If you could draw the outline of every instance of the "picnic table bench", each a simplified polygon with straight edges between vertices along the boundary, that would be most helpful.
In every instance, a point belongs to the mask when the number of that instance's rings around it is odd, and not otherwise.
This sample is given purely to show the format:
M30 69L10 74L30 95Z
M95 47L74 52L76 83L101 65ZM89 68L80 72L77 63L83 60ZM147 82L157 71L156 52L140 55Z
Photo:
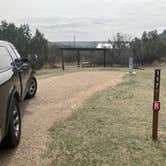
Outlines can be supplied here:
M94 67L94 64L92 62L88 61L84 62L80 62L80 67L83 67L81 68L86 67Z

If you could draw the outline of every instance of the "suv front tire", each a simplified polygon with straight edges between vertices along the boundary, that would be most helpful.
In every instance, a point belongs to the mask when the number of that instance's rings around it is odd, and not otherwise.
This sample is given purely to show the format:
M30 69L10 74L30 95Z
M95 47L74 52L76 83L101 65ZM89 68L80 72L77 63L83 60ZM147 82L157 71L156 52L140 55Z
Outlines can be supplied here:
M26 98L28 98L29 99L34 97L37 91L37 81L35 77L32 77L30 81L30 83L29 90L28 90Z

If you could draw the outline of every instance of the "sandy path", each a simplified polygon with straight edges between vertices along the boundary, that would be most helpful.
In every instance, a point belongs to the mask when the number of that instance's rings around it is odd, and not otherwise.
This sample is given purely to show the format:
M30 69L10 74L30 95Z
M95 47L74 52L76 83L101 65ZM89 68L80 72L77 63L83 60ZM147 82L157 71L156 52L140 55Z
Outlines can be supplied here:
M124 73L120 72L104 72L84 72L74 73L56 77L52 77L38 80L38 92L35 98L31 100L27 101L23 104L24 110L24 117L22 121L22 138L21 142L19 146L16 150L9 151L0 151L0 166L39 166L44 165L48 162L41 159L41 154L45 151L47 147L46 145L49 139L48 136L48 129L52 126L54 122L62 119L68 117L71 113L73 108L80 105L85 98L91 95L97 91L101 90L109 86L113 86L121 82L124 75Z

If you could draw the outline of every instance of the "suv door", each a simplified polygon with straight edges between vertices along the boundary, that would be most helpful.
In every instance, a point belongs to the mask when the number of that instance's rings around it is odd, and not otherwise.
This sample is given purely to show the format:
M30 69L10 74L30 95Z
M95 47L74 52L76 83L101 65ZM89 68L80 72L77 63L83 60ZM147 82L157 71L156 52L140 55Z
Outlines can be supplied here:
M12 58L9 53L6 47L4 46L0 46L0 140L1 142L1 137L4 136L5 130L6 118L8 106L8 102L11 91L13 84L14 81L16 81L15 73L13 72L12 61L13 63Z
M22 101L23 101L27 93L29 81L30 73L30 68L28 62L21 58L20 54L17 51L14 47L10 46L10 49L12 49L12 57L15 59L14 62L18 70L20 76L21 86L21 97Z
M23 101L27 93L28 88L29 76L30 68L28 63L23 61L22 58L20 64L20 65L18 69L19 69L19 71L21 79L22 85L21 83L22 87L22 99Z

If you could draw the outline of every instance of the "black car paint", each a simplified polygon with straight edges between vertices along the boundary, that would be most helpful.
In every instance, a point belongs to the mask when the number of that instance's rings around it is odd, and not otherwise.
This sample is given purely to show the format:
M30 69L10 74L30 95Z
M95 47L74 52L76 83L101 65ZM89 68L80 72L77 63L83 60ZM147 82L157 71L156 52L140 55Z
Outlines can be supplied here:
M9 53L12 59L12 63L10 67L5 69L1 69L0 72L0 143L5 136L7 132L9 122L10 112L7 111L11 110L9 108L11 105L11 100L14 96L18 101L18 102L22 102L24 99L27 93L28 89L30 85L30 80L33 76L33 71L29 65L29 64L26 63L27 68L25 68L25 62L19 57L18 56L13 49L15 49L14 46L6 44L5 46ZM18 61L21 63L16 63L16 61Z

